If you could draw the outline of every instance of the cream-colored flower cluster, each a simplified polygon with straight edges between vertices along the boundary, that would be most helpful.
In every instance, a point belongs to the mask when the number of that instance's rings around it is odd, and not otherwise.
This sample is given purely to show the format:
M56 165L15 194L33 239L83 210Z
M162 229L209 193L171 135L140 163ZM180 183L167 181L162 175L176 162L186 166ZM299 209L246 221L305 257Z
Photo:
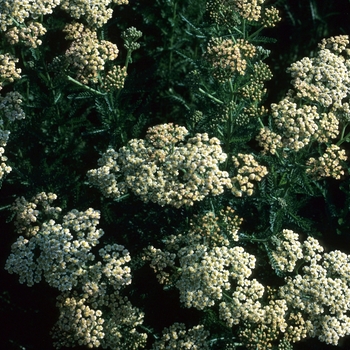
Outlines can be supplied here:
M281 234L281 237L276 237L276 240L274 241L275 247L271 254L273 260L272 265L278 274L279 271L286 272L293 272L296 266L297 261L303 258L302 246L299 240L299 235L291 230L284 229Z
M168 328L164 328L162 337L153 344L152 349L155 350L178 349L207 350L210 348L209 343L206 339L209 336L209 332L205 330L203 325L198 325L191 328L187 330L185 325L181 323L175 323Z
M326 177L332 177L335 179L340 179L345 173L342 162L343 164L347 159L345 151L338 146L333 144L326 149L324 154L317 159L311 158L306 162L307 167L306 172L318 179Z
M211 211L205 213L195 218L190 221L190 231L185 234L171 235L165 241L165 250L158 249L152 246L147 247L144 251L143 260L150 261L149 265L154 271L159 282L168 286L173 285L174 280L179 277L175 271L177 270L176 263L180 249L188 246L188 243L195 244L196 247L204 243L211 248L216 247L229 246L231 242L235 242L239 240L238 230L243 220L237 216L231 207L227 207L216 214Z
M113 11L109 6L113 3L120 5L128 4L128 0L38 0L34 1L14 0L10 2L2 0L0 3L0 29L5 32L9 26L19 23L22 24L28 18L36 19L40 16L50 14L52 13L54 8L59 7L71 16L76 19L84 18L91 27L100 27L103 25L112 17Z
M96 83L99 81L99 73L104 70L106 61L112 61L116 59L119 51L116 45L106 40L98 40L96 32L91 30L80 23L72 23L65 26L64 31L66 34L66 40L74 40L65 54L68 61L76 71L76 79L84 84L88 84L90 81Z
M1 132L3 131L0 131L0 163L0 180L5 176L3 175L10 173L12 170L12 168L6 164L7 158L4 154L5 150L2 146L6 146L6 142L4 145L2 141L1 142L2 137Z
M338 53L340 54L344 52L344 53L349 54L350 52L349 48L346 47L350 44L349 37L346 35L340 35L334 37L326 38L322 39L321 43L318 45L321 50L326 49L328 49L333 52Z
M272 116L277 129L282 137L283 147L297 151L309 144L312 140L316 140L321 143L329 142L334 139L339 135L339 121L335 116L333 112L319 114L317 106L304 104L298 108L297 102L292 97L288 96L276 104L271 105Z
M233 163L237 170L238 174L231 179L232 185L232 193L237 197L241 197L245 193L250 197L253 193L254 183L251 181L260 181L268 174L267 167L259 165L252 154L242 154L240 153L236 156L232 156Z
M341 38L337 37L322 41L320 48L315 57L311 58L306 57L299 61L292 64L288 70L291 74L292 78L292 83L296 91L297 97L304 100L316 102L325 107L330 107L335 104L341 105L343 100L349 95L350 87L349 60L340 53L347 55L349 49L345 49L345 44L348 38L343 35ZM341 44L334 45L334 43L338 43L340 38Z
M245 252L243 248L238 246L231 248L224 246L217 246L210 249L205 245L200 244L183 247L178 253L181 271L181 276L175 285L179 289L180 295L180 301L187 307L194 307L200 310L215 305L216 301L222 299L223 293L231 289L233 281L237 282L247 279L251 274L255 266L255 257L249 253Z
M103 279L117 291L122 285L131 284L130 268L124 265L130 261L129 253L124 247L114 244L100 249L99 254L101 262L93 263L95 256L91 251L99 242L99 238L103 235L103 231L95 228L99 221L100 213L90 208L84 212L73 210L64 216L60 225L52 219L33 228L29 226L32 222L36 222L39 214L35 203L27 203L23 198L16 202L15 207L18 211L17 216L17 230L24 231L28 239L20 236L12 246L11 253L6 262L6 268L9 273L17 273L20 277L20 283L25 283L29 286L39 282L43 276L48 284L62 291L70 290L78 285L89 284L91 280L98 285ZM46 212L59 212L58 208L53 208L49 205L56 195L43 193L36 197L37 203L41 204ZM29 229L24 228L28 223Z
M238 39L235 44L232 39L212 38L208 44L206 54L207 59L212 65L214 69L213 74L220 82L224 82L232 77L237 73L244 76L247 66L247 60L255 56L256 52L256 47L243 39Z
M158 279L168 287L173 286L179 290L181 302L187 307L194 307L200 310L215 305L218 300L222 299L224 293L232 288L235 284L247 279L251 274L255 266L255 257L247 252L240 246L230 247L231 243L238 241L238 230L242 220L235 216L232 208L227 208L216 215L209 215L210 213L205 213L200 217L190 223L191 229L184 234L171 235L164 240L165 246L163 250L150 247L146 250L144 260L150 260L152 268L160 275ZM167 275L162 279L164 270ZM221 233L223 239L217 239Z
M350 295L350 257L344 253L336 250L325 254L323 248L315 238L309 237L302 243L298 241L299 235L290 230L284 230L279 238L279 243L272 254L273 258L272 266L276 267L276 263L279 269L290 272L295 272L296 264L298 260L297 275L285 277L285 284L276 291L276 295L287 303L288 309L288 316L286 313L286 321L288 325L284 331L283 337L290 342L294 343L308 337L317 337L321 341L330 344L337 345L340 338L350 334L350 317L348 317L350 306L348 302Z
M18 273L20 283L25 283L30 286L41 281L42 276L48 284L62 292L57 301L57 305L60 310L60 317L53 330L56 347L83 345L90 347L136 349L145 345L147 335L137 331L136 327L143 322L143 314L131 305L129 301L120 294L122 288L131 283L131 271L127 264L131 261L129 253L123 246L116 244L107 244L98 250L98 262L92 250L99 244L99 240L103 234L102 230L95 228L99 224L100 214L91 208L83 212L72 210L62 217L61 224L57 223L52 219L45 221L46 216L58 216L61 210L50 205L56 199L56 195L40 193L29 203L23 198L19 198L14 205L16 212L17 231L24 233L26 237L20 236L11 248L11 253L6 262L5 269L10 273ZM37 223L36 227L31 227L31 223Z
M260 146L263 148L262 153L265 154L270 153L274 155L279 149L283 148L282 137L282 136L272 131L268 128L264 127L260 129L259 134L256 138Z
M11 45L18 44L19 42L24 43L24 45L29 47L36 48L42 44L42 41L38 38L46 34L46 28L42 24L38 22L30 22L26 25L24 25L17 27L13 27L7 31L5 35L7 39Z
M100 27L108 21L112 16L113 10L108 7L112 0L61 0L60 7L74 18L77 19L84 18L87 22L90 27Z
M348 301L350 297L350 289L349 280L350 264L349 256L338 251L322 254L323 249L315 239L308 238L303 244L304 258L308 263L301 268L303 273L292 277L286 278L286 284L280 288L279 295L286 300L290 308L304 315L304 322L299 322L301 331L304 324L303 333L297 335L293 333L294 339L290 340L299 340L303 336L317 337L321 341L330 344L337 345L340 338L350 334L350 319L348 315L350 308ZM287 328L286 337L289 333Z
M104 78L103 84L103 88L107 91L118 90L122 89L124 86L125 80L127 76L127 74L126 67L117 66L113 66L111 70L109 70Z
M39 216L42 220L43 215L44 216L56 217L61 211L61 208L51 206L52 202L57 199L57 195L53 193L49 193L41 192L33 197L29 202L24 197L20 197L16 199L11 209L15 212L15 229L18 234L22 234L27 237L31 237L35 235L40 229L38 222Z
M264 4L265 0L235 0L234 2L234 6L242 17L247 20L250 21L257 21L260 19L262 10L262 5Z
M114 291L101 293L99 289L100 285L96 285L96 289L93 293L63 292L57 299L57 306L60 312L59 319L53 328L52 335L55 341L54 345L56 348L77 346L78 345L90 348L102 348L135 350L140 348L144 348L147 338L147 334L138 332L137 327L143 323L143 313L133 306L127 298Z
M186 128L170 124L163 124L148 129L145 140L141 139L132 139L117 152L112 149L108 150L99 162L100 168L88 171L89 182L100 189L106 197L118 198L123 194L130 190L145 202L151 201L162 206L171 205L178 208L185 205L189 206L209 195L218 195L223 193L225 187L230 187L231 185L228 173L219 169L219 164L224 162L227 156L220 147L220 141L216 138L210 138L206 133L197 135L184 141L188 132Z
M51 14L54 8L60 4L61 0L38 0L34 1L14 0L10 1L2 0L0 3L0 29L4 32L7 30L8 26L12 26L13 24L18 23L22 24L28 18L36 19L42 15Z
M8 120L12 122L15 120L20 120L25 118L25 114L21 107L22 100L22 96L16 91L12 91L7 93L4 97L0 96L0 113L2 113Z
M6 53L7 54L0 54L0 90L5 82L9 82L10 83L14 82L15 79L17 79L21 78L21 70L20 68L16 68L16 64L19 60L11 55Z
M350 91L349 57L350 53L348 36L339 36L321 40L319 50L313 59L306 57L292 65L288 70L291 74L294 89L289 91L286 96L279 103L271 105L271 112L273 123L273 131L265 127L261 129L257 139L265 154L269 152L275 154L279 149L283 149L285 157L288 150L298 151L314 141L329 144L340 135L340 123L349 121L350 115L350 109L347 101Z

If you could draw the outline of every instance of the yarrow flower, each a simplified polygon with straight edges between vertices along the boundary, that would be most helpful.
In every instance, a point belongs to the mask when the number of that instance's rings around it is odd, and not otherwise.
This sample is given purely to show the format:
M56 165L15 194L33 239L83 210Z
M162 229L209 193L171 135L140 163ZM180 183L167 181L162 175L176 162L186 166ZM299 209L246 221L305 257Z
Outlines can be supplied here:
M138 326L142 325L144 315L140 310L133 306L127 298L121 296L117 291L105 291L101 294L97 293L92 294L73 292L65 292L58 296L56 304L60 313L59 318L52 330L52 334L54 341L54 346L58 349L63 347L86 346L89 348L134 349L144 348L147 338L147 334L141 333L137 330ZM97 283L94 290L99 291L99 286Z
M205 55L213 67L213 74L221 83L233 77L235 73L242 75L244 75L247 67L247 59L253 58L256 53L256 49L254 46L243 39L238 39L236 44L231 39L213 38L210 41L207 47L207 51Z
M341 46L332 44L338 42L340 37L335 37L322 41L319 50L314 58L305 58L293 64L287 71L291 73L292 79L292 83L295 89L297 97L305 99L309 101L316 101L325 107L329 107L335 104L341 106L342 100L348 96L350 90L349 63L348 59L339 53L348 52L345 48L348 38L344 36L341 36Z
M16 68L16 64L19 60L11 55L9 54L0 54L0 91L5 82L6 83L10 83L14 82L15 79L19 79L21 77L20 72L21 74L21 70L20 68Z
M61 224L52 219L45 221L45 217L60 217L61 209L50 204L57 198L55 194L41 193L32 198L32 202L28 202L23 198L18 199L12 209L16 211L16 230L26 236L20 236L11 248L11 253L6 262L5 269L10 273L18 273L20 283L25 283L29 286L39 282L43 277L48 284L62 292L57 300L60 316L52 331L55 347L83 345L92 347L136 349L144 347L148 335L137 332L136 327L143 323L143 313L133 306L128 300L120 294L122 289L131 283L131 270L128 264L131 260L129 252L122 245L114 244L106 244L98 250L98 259L92 251L99 243L99 239L104 235L103 230L95 228L99 223L100 213L91 208L83 212L73 209L61 218Z
M65 25L64 32L67 33L66 38L68 40L73 40L72 44L66 52L65 55L69 64L76 70L76 79L82 83L87 85L90 81L97 84L100 72L104 71L106 62L116 60L119 51L116 45L108 41L104 40L99 41L96 32L91 30L80 23L74 23Z
M110 148L99 161L100 168L88 171L89 183L99 188L106 197L118 198L129 191L140 197L144 202L152 201L161 205L171 205L178 208L184 205L193 205L195 201L203 200L208 195L218 195L223 193L225 187L231 187L228 173L219 169L219 164L224 162L227 156L220 147L220 141L216 138L211 138L206 134L197 134L193 137L185 140L188 131L183 127L170 124L163 124L148 129L145 140L134 139L129 141L127 146L123 147L117 152Z
M164 328L162 337L153 344L152 349L154 350L177 349L209 350L209 342L205 340L209 336L209 332L205 330L203 325L195 326L187 330L185 325L181 323L174 323L173 325L167 328Z
M42 44L42 41L38 38L46 33L46 29L41 23L37 22L30 22L24 25L17 27L13 27L8 30L5 35L7 39L11 45L17 44L21 42L26 46L34 48Z
M317 179L320 179L326 177L332 177L335 179L340 179L345 173L344 169L343 164L347 159L346 155L345 150L340 149L340 147L336 145L330 145L326 150L324 154L317 159L313 158L313 157L308 160L306 164L307 166L306 173L310 174Z
M232 183L232 187L231 192L237 197L241 197L245 193L250 197L253 193L254 183L251 181L256 181L260 182L268 173L267 168L264 166L259 165L252 154L242 154L240 153L236 156L232 156L233 162L238 174L231 179Z
M22 96L16 91L11 91L13 92L8 92L4 97L0 96L0 113L2 112L5 117L12 122L12 121L17 120L15 119L20 120L25 118L25 114L21 107L22 101Z

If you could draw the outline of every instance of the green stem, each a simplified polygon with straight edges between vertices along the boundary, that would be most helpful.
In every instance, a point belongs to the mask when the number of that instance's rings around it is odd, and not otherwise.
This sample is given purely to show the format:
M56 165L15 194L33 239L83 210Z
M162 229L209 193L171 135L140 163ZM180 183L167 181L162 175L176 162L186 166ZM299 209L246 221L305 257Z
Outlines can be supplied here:
M208 97L214 101L220 104L224 104L224 102L218 99L212 95L205 91L201 88L199 88L199 92L200 92Z
M346 123L342 129L340 140L335 144L338 146L340 146L343 142L347 141L347 140L350 136L350 132L345 135L347 136L344 136L345 134L346 129L349 124L350 123Z
M252 34L248 36L247 40L249 41L254 39L265 27L261 26L263 27L261 27L253 33Z
M83 88L86 90L87 90L101 96L105 96L106 94L107 93L103 93L92 88L88 86L81 83L68 75L67 74L67 79L70 81Z
M173 8L172 25L172 32L170 40L170 52L169 63L168 72L171 72L172 67L173 53L174 35L174 23L176 19L177 7L177 3L175 0Z

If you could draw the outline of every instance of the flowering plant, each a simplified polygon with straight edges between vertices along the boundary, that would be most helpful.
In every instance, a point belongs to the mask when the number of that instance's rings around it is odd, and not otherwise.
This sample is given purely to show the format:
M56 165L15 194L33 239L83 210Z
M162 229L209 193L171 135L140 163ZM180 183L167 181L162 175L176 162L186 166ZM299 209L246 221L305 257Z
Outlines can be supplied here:
M271 4L264 0L155 1L151 4L120 0L66 1L0 1L0 179L2 183L1 210L5 235L2 247L4 284L0 292L0 309L13 314L20 310L14 277L39 294L46 288L41 299L51 305L41 316L51 327L47 348L75 347L113 349L298 349L302 342L310 341L318 344L341 345L350 334L350 256L344 246L350 227L349 131L350 117L350 40L348 35L320 33L318 46L314 44L304 58L289 59L289 80L279 92L273 87L282 72L278 67L283 57L273 38L285 15L293 21L298 10L283 0ZM9 331L2 344L35 347L35 339L28 340ZM318 7L310 0L313 15ZM35 297L24 299L30 305Z

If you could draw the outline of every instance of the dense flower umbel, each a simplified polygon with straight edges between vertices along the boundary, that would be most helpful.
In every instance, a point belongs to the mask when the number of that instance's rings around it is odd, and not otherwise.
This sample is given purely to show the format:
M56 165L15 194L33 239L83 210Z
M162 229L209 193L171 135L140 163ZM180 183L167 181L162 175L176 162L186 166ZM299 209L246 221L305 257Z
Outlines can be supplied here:
M234 165L237 170L238 174L231 179L232 183L232 193L237 197L241 197L245 193L250 197L253 193L254 183L251 181L260 181L268 174L267 167L259 165L252 154L242 154L240 153L236 156L232 156L232 158Z
M70 292L63 292L57 299L57 306L60 312L59 319L53 328L52 333L55 342L54 344L56 348L77 346L78 345L90 348L118 349L135 350L144 347L147 339L147 334L138 332L136 327L143 323L143 313L133 306L127 298L121 296L117 291L108 291L106 287L100 283L95 283L89 291L84 293Z
M5 35L10 44L14 45L15 44L22 43L26 46L36 48L43 43L38 37L45 35L46 31L45 27L39 22L30 22L24 25L17 27L13 27L7 31Z
M181 323L175 323L168 328L164 328L162 337L154 343L152 349L155 350L177 349L208 350L209 348L209 342L205 340L209 336L209 332L205 330L203 325L195 326L188 330L186 330L186 326Z
M128 4L128 0L38 0L34 1L14 0L10 2L5 0L0 0L0 28L2 31L6 31L8 27L16 23L22 24L28 18L36 19L42 15L52 14L54 7L59 7L71 16L76 19L84 18L91 27L100 27L108 21L112 17L113 11L109 6L113 3L119 5Z
M181 302L187 307L194 307L200 310L215 305L218 300L222 299L224 292L231 289L232 285L249 277L255 265L255 257L248 253L240 246L230 247L230 243L238 240L238 228L241 222L238 217L233 215L233 209L228 208L217 216L217 220L209 213L201 217L191 225L192 229L184 234L173 235L165 239L165 250L149 247L145 252L145 260L150 260L152 268L156 271L159 281L169 286L174 285L179 290ZM218 231L220 231L224 239L218 240ZM204 223L201 228L197 223Z
M12 25L16 22L22 24L28 18L36 19L42 15L51 14L54 8L60 4L61 0L40 0L32 1L14 0L10 1L4 0L0 0L0 28L2 31L6 31L8 27Z
M253 45L242 39L238 39L235 44L232 39L212 38L207 47L206 57L211 63L213 67L213 74L221 83L232 78L237 73L244 76L247 66L247 59L254 57L256 53L256 49Z
M96 32L84 27L84 25L80 23L74 23L72 24L67 24L64 29L64 32L67 33L66 39L73 41L70 47L66 52L66 56L68 61L76 71L76 79L84 84L88 84L91 81L97 84L100 72L104 70L106 61L112 61L116 59L119 51L116 45L108 41L104 40L99 41Z
M22 96L16 91L12 91L7 93L4 97L0 96L0 115L3 114L7 119L11 121L24 119L25 118L25 114L21 107L22 101Z
M62 224L56 223L53 219L33 227L29 226L32 222L36 223L39 214L53 215L60 212L59 208L53 208L50 204L57 196L43 193L36 196L33 203L28 203L23 199L17 201L14 207L17 212L17 230L25 233L28 238L20 236L12 246L12 251L6 262L6 269L11 273L17 273L20 277L20 283L25 283L29 286L39 282L44 277L47 283L61 291L67 291L78 285L86 286L92 281L97 284L102 283L102 279L117 290L123 285L131 284L130 268L124 265L131 260L129 254L125 248L116 244L109 245L99 250L100 261L94 262L95 256L91 251L98 243L103 233L101 229L96 229L100 216L99 212L90 208L84 212L72 210L62 218ZM40 212L35 202L40 203L43 208Z
M94 27L100 27L104 25L112 16L113 12L112 8L108 7L112 2L118 4L116 5L128 4L128 0L61 0L60 7L64 10L68 12L73 18L77 19L84 18L87 22L89 26Z
M313 59L306 57L292 65L288 70L292 76L292 82L294 89L289 91L286 96L279 103L271 105L271 112L273 123L273 130L263 126L257 139L263 148L264 153L269 152L273 154L282 148L285 156L287 151L299 151L314 141L329 144L340 135L340 127L343 122L348 123L350 116L350 109L347 101L350 91L350 76L349 72L350 64L349 56L350 52L348 36L338 36L323 40L319 46L319 50Z
M16 64L18 61L18 59L9 54L0 54L0 90L5 83L10 83L14 82L15 79L19 79L21 77L20 72L21 74L21 70L20 68L16 68Z
M344 150L340 149L340 147L336 145L330 145L326 150L324 154L317 159L311 157L307 162L307 167L306 172L318 179L326 177L331 177L339 179L346 174L343 167L344 163L347 159L347 157Z
M301 271L294 275L285 278L285 285L281 286L277 292L278 296L287 302L289 313L287 320L288 325L284 334L285 339L293 343L307 337L317 337L322 341L330 344L337 345L340 338L350 334L350 320L349 316L350 306L348 302L350 297L350 260L349 256L336 250L328 253L323 253L324 249L315 238L308 237L303 243L299 243L299 235L289 230L284 230L280 238L280 242L273 254L273 267L292 272L298 264Z
M130 190L146 202L151 201L163 205L171 205L177 207L185 205L193 205L195 201L199 201L211 194L216 195L223 193L225 187L232 187L228 177L228 173L219 169L219 164L224 162L227 156L220 147L220 141L216 138L211 138L206 134L198 134L184 141L188 133L186 128L170 124L163 124L148 129L145 140L134 139L129 141L127 146L123 147L117 152L112 149L108 150L99 161L100 168L88 171L90 183L99 188L106 197L118 198Z
M136 327L143 322L143 314L131 305L129 301L120 295L121 289L131 283L131 270L127 265L130 261L130 254L123 246L116 244L108 244L98 250L99 259L95 261L96 255L91 251L98 243L104 231L95 228L99 224L100 213L90 208L83 212L72 210L62 218L62 223L58 224L52 219L46 222L37 223L37 218L43 221L46 216L58 216L61 210L57 207L53 208L51 204L57 195L41 193L34 197L32 202L28 202L23 198L17 200L13 208L17 211L16 222L17 231L24 233L27 238L21 235L12 246L12 251L6 262L5 269L20 276L19 283L25 283L29 286L39 282L43 277L49 285L58 289L62 293L57 300L57 305L60 310L60 317L53 329L53 335L56 347L83 345L91 347L134 349L145 346L146 335L137 332ZM38 225L33 227L32 223Z

